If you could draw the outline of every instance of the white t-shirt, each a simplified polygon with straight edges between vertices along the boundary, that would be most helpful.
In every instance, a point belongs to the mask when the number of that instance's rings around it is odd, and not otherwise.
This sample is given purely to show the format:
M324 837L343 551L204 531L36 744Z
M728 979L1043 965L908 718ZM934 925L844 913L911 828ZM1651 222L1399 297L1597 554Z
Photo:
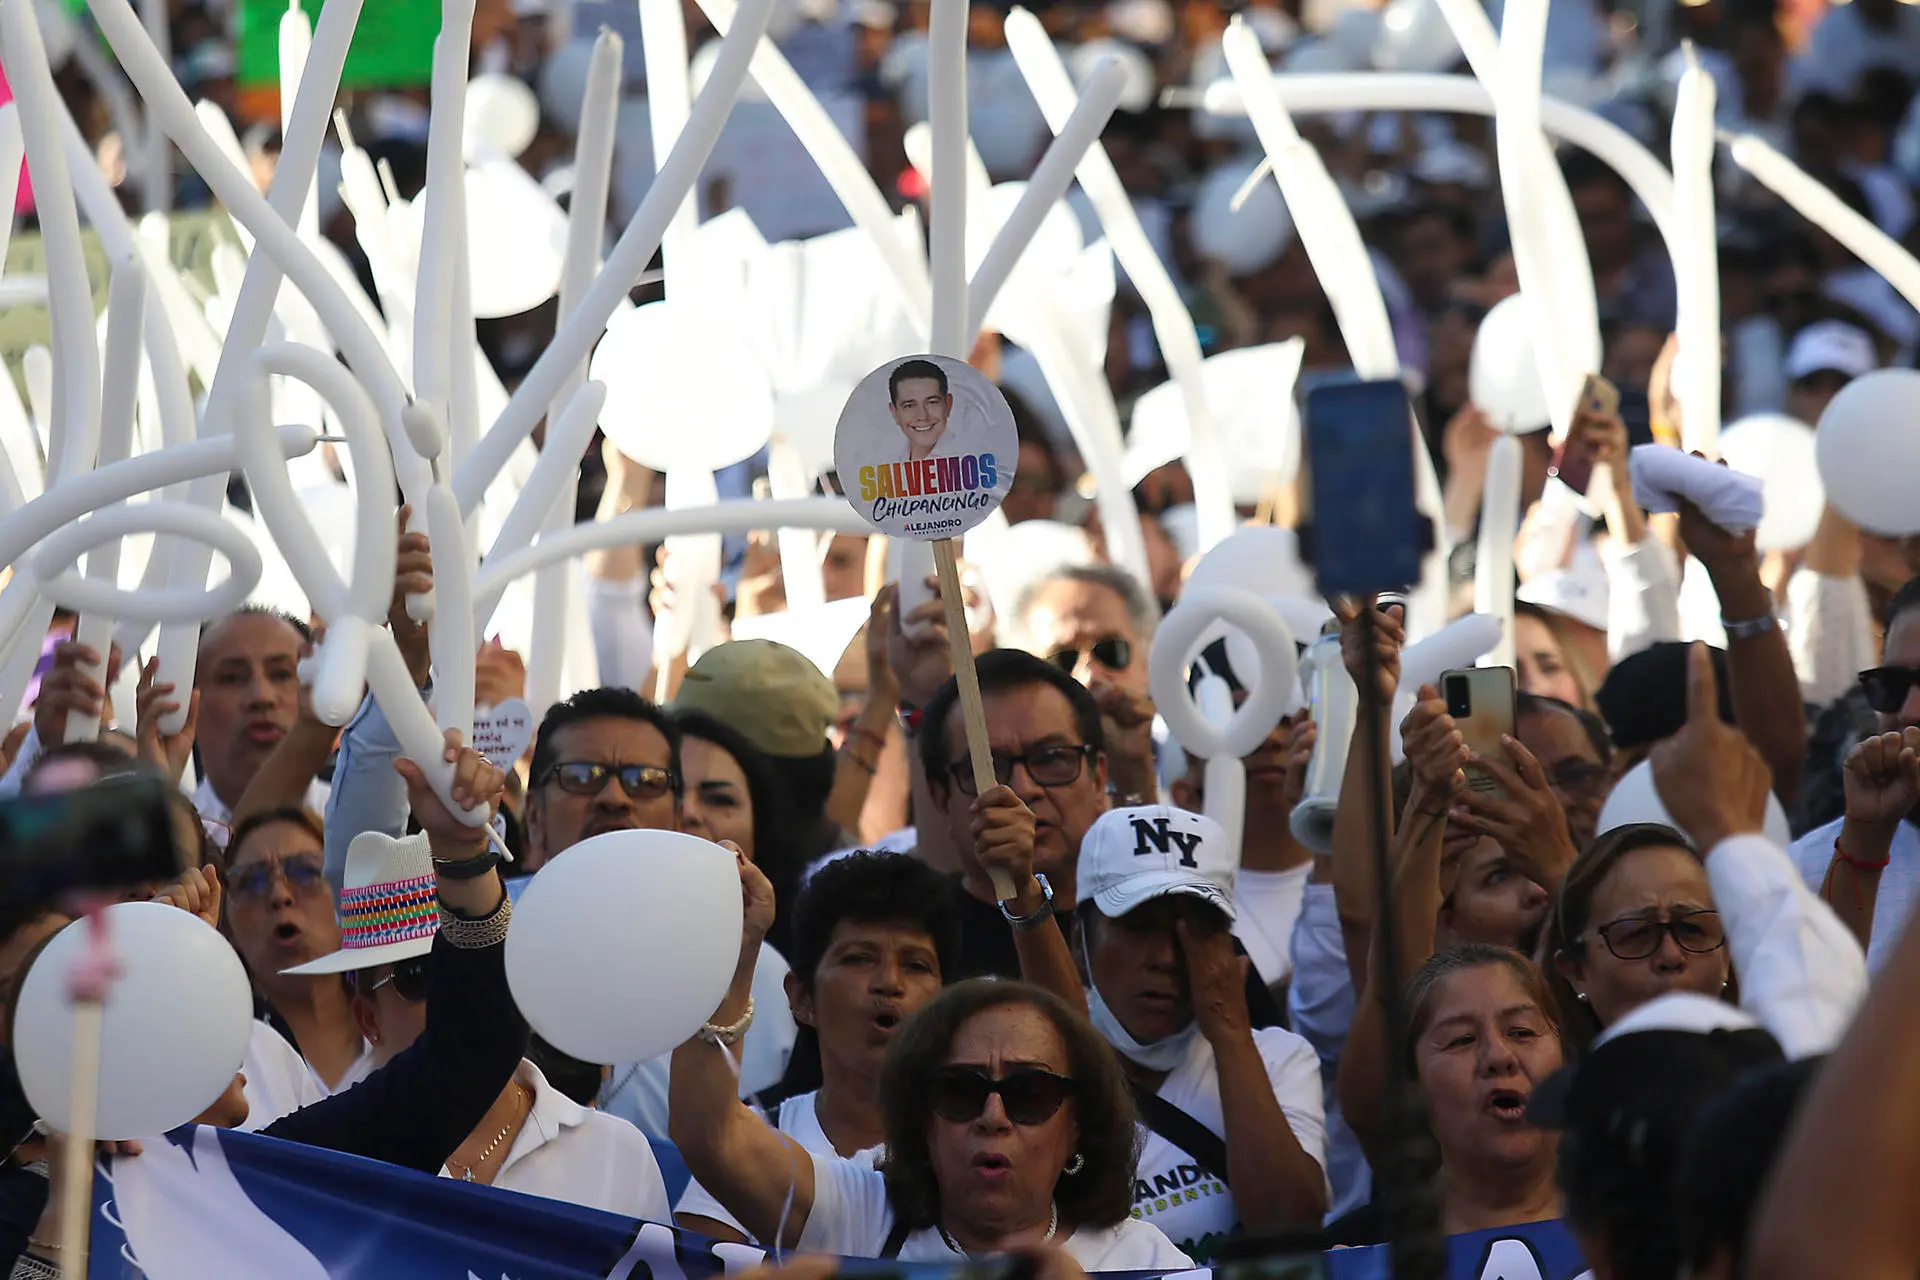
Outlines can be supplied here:
M1896 826L1889 852L1889 864L1881 874L1867 955L1868 970L1876 972L1887 962L1920 900L1920 829L1906 820ZM1844 819L1837 819L1798 838L1788 851L1806 885L1816 893L1820 891L1834 855L1835 843Z
M799 1250L853 1257L880 1257L893 1227L895 1218L886 1196L884 1175L842 1157L814 1154L815 1199L799 1241ZM1109 1229L1079 1229L1057 1243L1088 1272L1128 1270L1186 1270L1194 1263L1151 1224L1129 1219ZM952 1262L958 1260L936 1229L929 1228L908 1235L897 1257L901 1262Z
M1307 882L1313 869L1310 861L1296 868L1278 872L1239 870L1235 884L1234 899L1237 917L1232 931L1245 947L1254 967L1269 988L1277 990L1286 984L1292 975L1291 944L1295 923L1300 914Z
M817 1091L786 1099L780 1104L774 1127L792 1139L808 1152L823 1155L838 1155L819 1122L817 1111ZM751 1237L751 1233L697 1181L689 1182L675 1208L676 1215L696 1215L724 1223ZM847 1157L850 1164L872 1169L884 1146L873 1146Z
M523 1060L514 1078L533 1093L533 1104L492 1184L497 1187L663 1224L672 1223L664 1182L649 1142L635 1127L619 1118L581 1106L551 1086L533 1063ZM443 1167L442 1177L454 1176Z
M1227 1185L1202 1169L1190 1155L1142 1123L1143 1145L1137 1171L1132 1213L1135 1220L1153 1225L1200 1265L1205 1265L1220 1242L1237 1225L1237 1210ZM1312 1047L1302 1037L1280 1028L1262 1028L1252 1034L1278 1101L1298 1142L1325 1172L1326 1136L1320 1063ZM1204 1036L1195 1036L1183 1061L1164 1080L1157 1094L1216 1134L1226 1136L1215 1052Z
M263 1020L256 1020L251 1024L249 1040L241 1068L245 1081L243 1092L249 1105L248 1117L239 1127L246 1131L256 1131L297 1110L325 1099L329 1093L300 1055L277 1030Z

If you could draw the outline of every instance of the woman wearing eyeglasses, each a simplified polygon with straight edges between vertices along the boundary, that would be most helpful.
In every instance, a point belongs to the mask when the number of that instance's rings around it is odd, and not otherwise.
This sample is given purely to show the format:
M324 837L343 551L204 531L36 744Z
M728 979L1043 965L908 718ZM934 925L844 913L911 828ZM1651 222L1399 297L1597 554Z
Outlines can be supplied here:
M740 861L745 916L740 958L732 986L709 1024L673 1053L672 1135L695 1178L758 1240L811 1251L912 1261L949 1261L1054 1242L1089 1270L1182 1269L1193 1265L1157 1228L1131 1217L1137 1150L1133 1109L1117 1064L1104 1042L1062 998L1025 983L975 979L947 988L896 1032L881 1069L879 1092L887 1156L883 1172L831 1154L814 1154L768 1125L733 1096L731 1050L752 1020L750 992L759 945L773 917L773 895L763 873ZM1031 888L1031 818L1002 786L980 798L979 855L1005 868L1025 862L1015 887ZM1063 939L1052 927L1016 930L1024 971L1076 990Z
M228 843L225 891L227 931L251 975L263 1017L287 1038L328 1093L352 1085L372 1067L351 1011L351 993L339 975L288 975L282 972L339 949L341 941L334 894L324 875L325 845L320 822L305 808L267 809L237 825Z

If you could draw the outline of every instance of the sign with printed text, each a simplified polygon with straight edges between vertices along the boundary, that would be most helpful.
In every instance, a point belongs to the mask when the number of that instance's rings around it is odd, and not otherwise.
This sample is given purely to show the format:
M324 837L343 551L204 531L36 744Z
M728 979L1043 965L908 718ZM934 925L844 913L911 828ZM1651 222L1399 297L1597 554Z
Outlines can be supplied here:
M1018 453L1017 434L1010 406L992 382L964 362L927 354L893 360L867 376L854 391L840 417L836 431L835 462L845 495L861 516L882 533L924 541L957 537L983 521L1004 499L1011 487Z

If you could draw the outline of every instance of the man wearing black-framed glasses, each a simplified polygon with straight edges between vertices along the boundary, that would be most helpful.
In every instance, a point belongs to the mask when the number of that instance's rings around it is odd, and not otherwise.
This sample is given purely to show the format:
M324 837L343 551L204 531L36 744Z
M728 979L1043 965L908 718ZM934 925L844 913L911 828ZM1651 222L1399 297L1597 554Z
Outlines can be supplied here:
M1007 785L1034 816L1033 871L1047 882L1054 903L1072 903L1079 846L1088 828L1107 808L1107 773L1100 713L1091 694L1062 669L1030 653L998 648L981 655L976 662L997 782ZM1020 973L1018 957L987 873L974 855L975 784L954 682L950 677L928 701L915 732L917 750L933 805L944 815L949 836L964 868L954 887L962 922L962 947L957 970L949 980L992 974L1016 978ZM1050 912L1050 903L1008 905L1016 916Z
M679 733L665 712L630 689L605 687L582 691L550 708L539 730L530 767L526 814L528 846L525 869L531 873L581 840L610 831L677 828L680 796Z
M1866 949L1870 969L1877 969L1890 953L1920 897L1920 577L1905 583L1889 601L1881 665L1860 673L1860 690L1876 715L1879 732L1852 747L1841 770L1845 809L1843 817L1804 834L1789 850L1804 879L1829 903Z

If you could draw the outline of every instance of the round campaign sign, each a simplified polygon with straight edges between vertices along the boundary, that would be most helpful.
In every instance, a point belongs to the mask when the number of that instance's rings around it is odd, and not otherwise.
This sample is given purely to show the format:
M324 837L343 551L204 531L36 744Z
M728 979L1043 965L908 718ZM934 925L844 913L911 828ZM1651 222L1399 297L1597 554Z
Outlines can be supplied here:
M986 377L962 361L927 355L894 359L868 375L853 392L838 420L834 458L845 496L862 517L884 534L928 541L956 537L983 521L1010 491L1019 449L1012 412L1002 394Z

